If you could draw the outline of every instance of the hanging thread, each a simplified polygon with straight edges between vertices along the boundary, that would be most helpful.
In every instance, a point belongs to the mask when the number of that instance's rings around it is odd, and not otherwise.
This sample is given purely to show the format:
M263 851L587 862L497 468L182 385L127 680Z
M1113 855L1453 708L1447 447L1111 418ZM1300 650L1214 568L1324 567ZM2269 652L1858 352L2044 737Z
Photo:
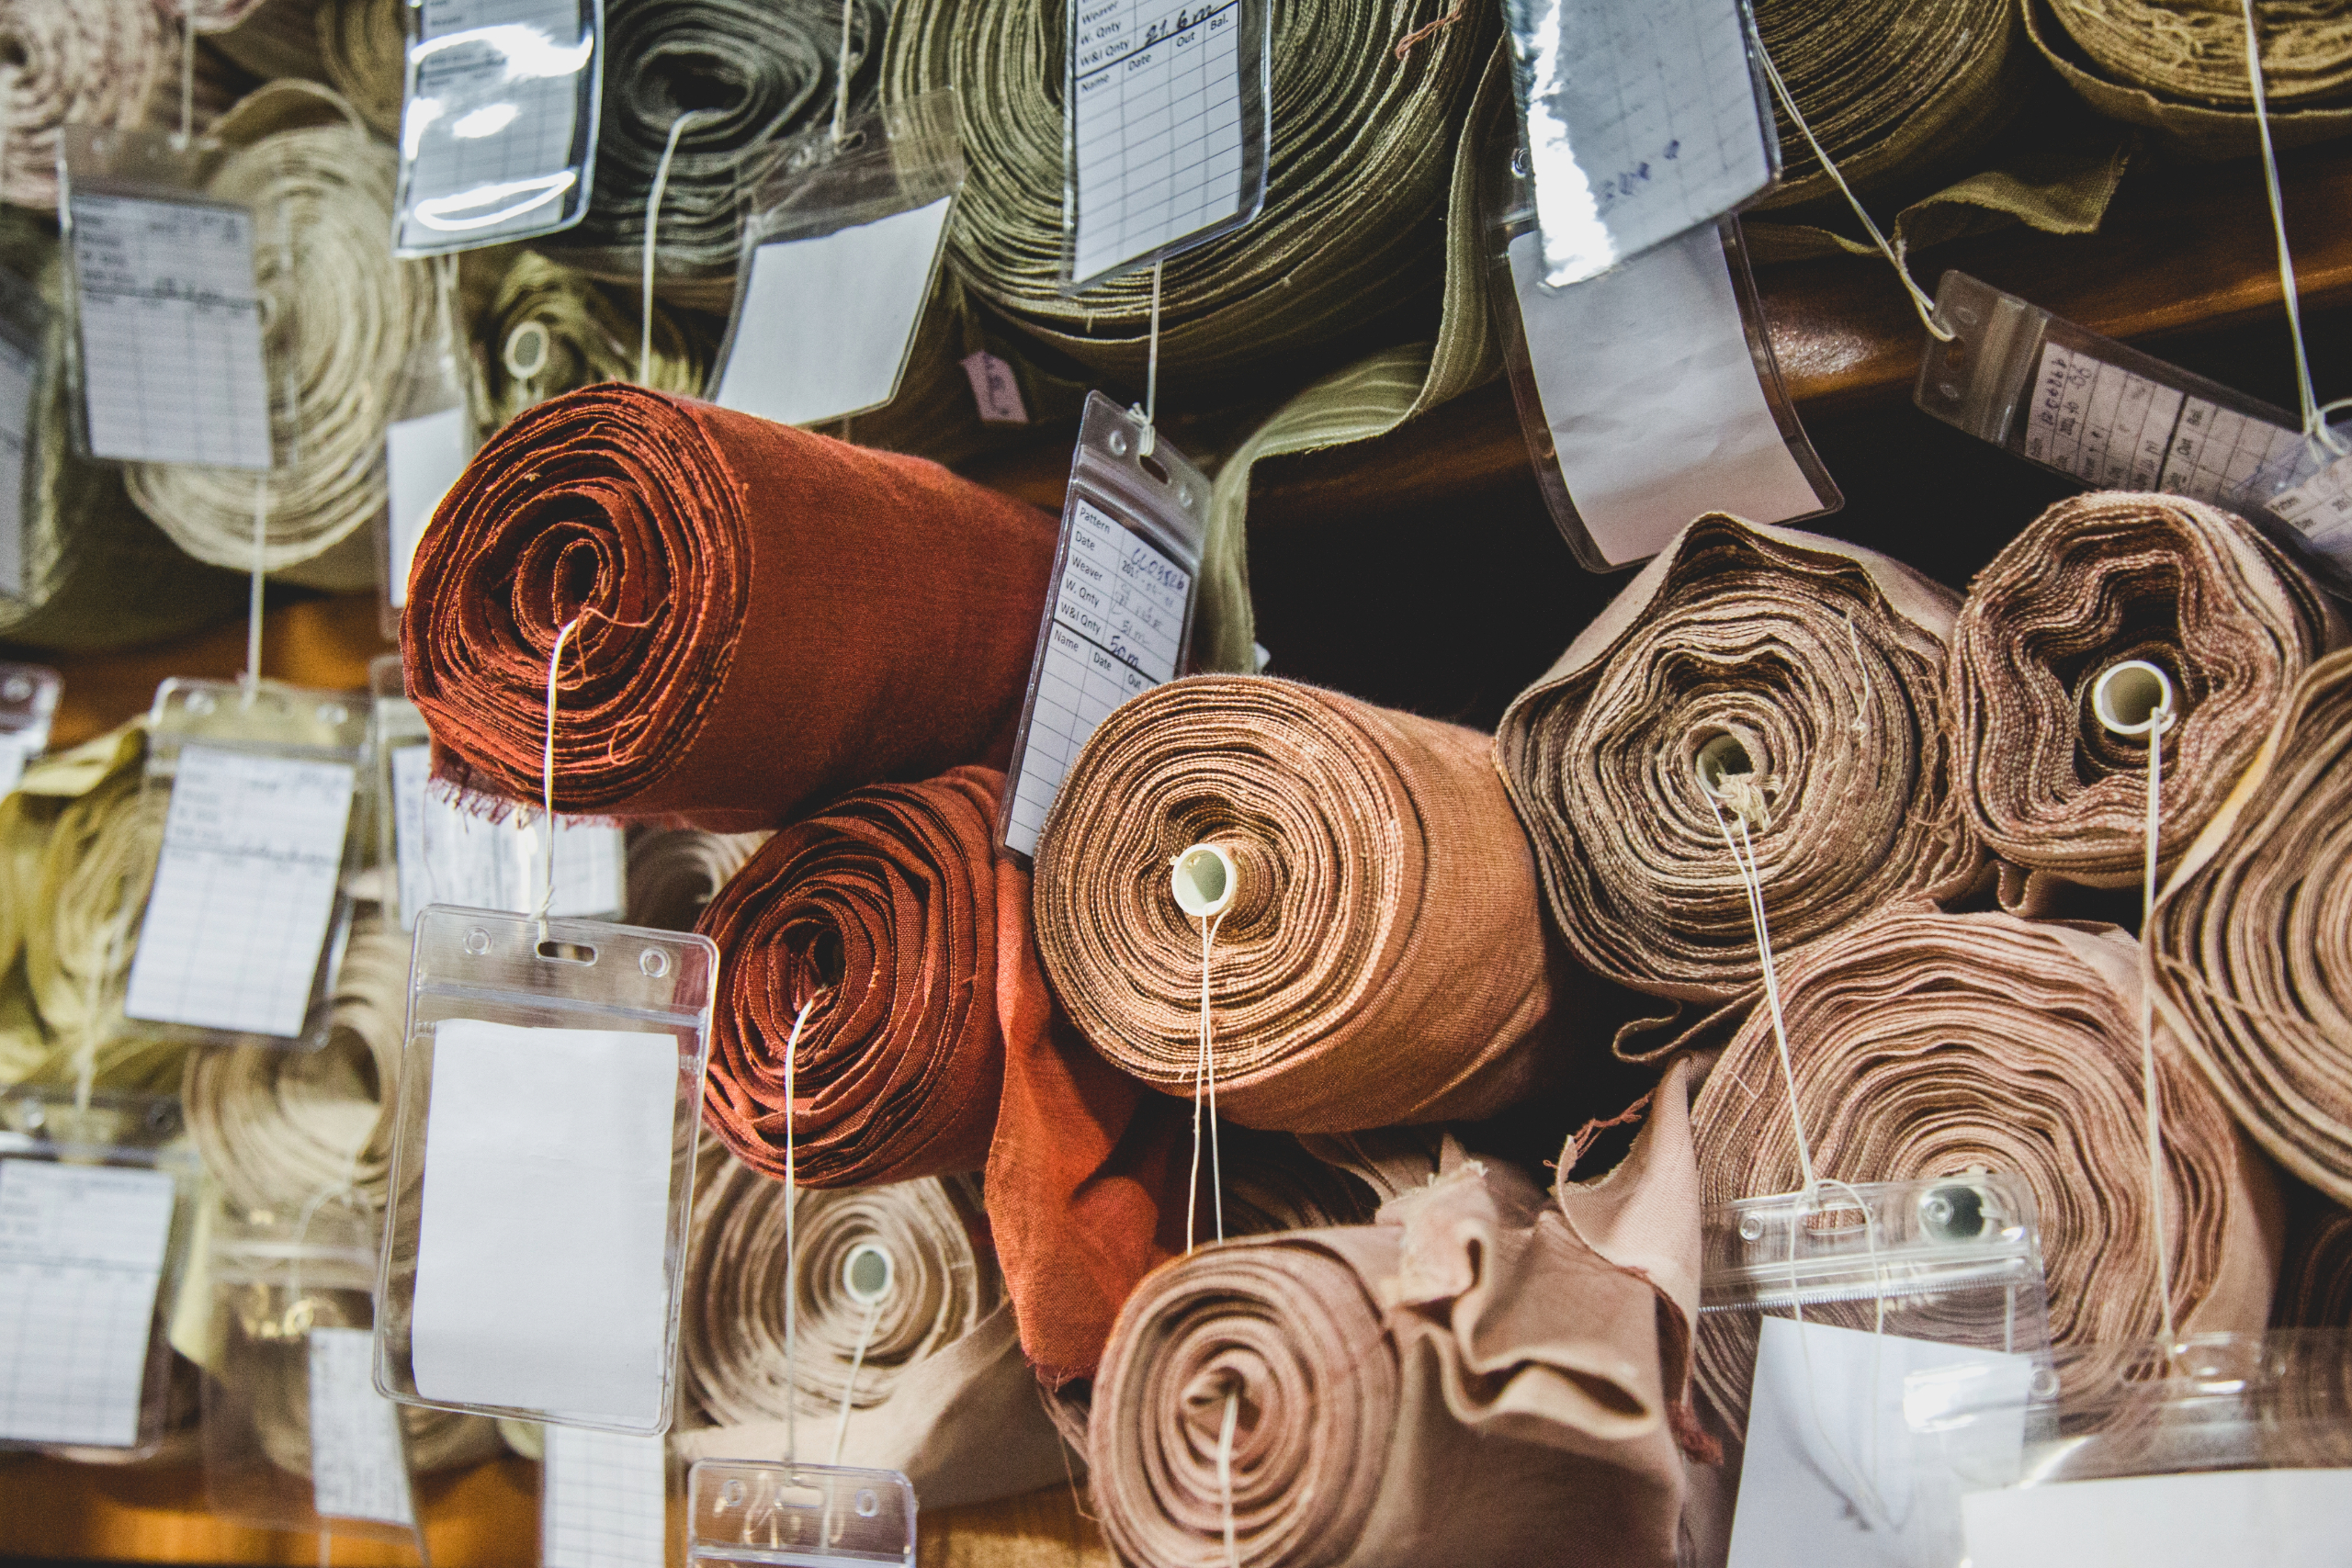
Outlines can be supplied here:
M837 151L844 141L846 113L850 97L850 83L852 69L854 0L843 0L842 39L837 61L835 102L831 127L831 141Z
M180 114L176 145L184 149L192 139L193 98L193 82L196 31L194 18L195 0L183 0L183 45L180 78Z
M2334 411L2352 405L2352 399L2339 400L2323 406L2318 402L2300 316L2299 288L2283 218L2283 197L2267 109L2267 96L2255 0L2241 0L2245 28L2248 72L2286 311L2290 332L2305 441L2337 457L2352 452L2352 445L2328 428L2325 417Z
M1146 401L1142 404L1130 407L1130 414L1142 425L1137 452L1139 457L1149 457L1156 446L1157 380L1159 358L1162 276L1164 262L1155 261L1152 272L1152 288L1148 349Z
M1194 1251L1198 1183L1203 1139L1204 1095L1205 1102L1216 1240L1223 1242L1221 1161L1218 1149L1214 1076L1211 978L1214 936L1239 891L1239 868L1228 853L1216 844L1199 843L1190 847L1170 860L1170 890L1181 913L1200 922L1203 937L1202 982L1194 1089L1193 1138L1186 1217L1186 1254Z
M1227 1568L1239 1568L1233 1496L1231 1468L1232 1449L1238 1423L1238 1388L1228 1388L1221 1425L1216 1461L1218 1479L1222 1496L1223 1542Z
M642 263L640 340L637 380L639 385L650 384L650 377L655 267L659 215L672 164L683 131L692 120L712 115L716 111L692 109L682 111L673 122L648 196Z
M788 1040L785 1061L785 1218L786 1279L785 1326L786 1466L797 1465L797 1192L794 1145L794 1079L797 1043L808 1016L819 998L812 995L798 1010Z
M555 844L553 793L560 661L565 645L585 616L585 612L560 626L551 651L548 668L545 740L542 773L544 818L547 828L541 894L536 914L541 942L548 940L547 922L552 901Z
M1699 783L1741 879L1758 943L1762 977L1788 1100L1788 1108L1800 1164L1803 1193L1811 1198L1819 1187L1799 1105L1791 1050L1786 1036L1780 990L1761 886L1746 811L1735 807L1740 822L1740 839L1736 842L1719 802L1736 791L1753 795L1760 807L1760 794L1750 773L1728 779L1721 789L1702 776Z
M246 700L250 703L261 679L264 630L266 530L268 513L268 476L266 470L256 475L253 532L253 554L250 576L246 660L243 681Z

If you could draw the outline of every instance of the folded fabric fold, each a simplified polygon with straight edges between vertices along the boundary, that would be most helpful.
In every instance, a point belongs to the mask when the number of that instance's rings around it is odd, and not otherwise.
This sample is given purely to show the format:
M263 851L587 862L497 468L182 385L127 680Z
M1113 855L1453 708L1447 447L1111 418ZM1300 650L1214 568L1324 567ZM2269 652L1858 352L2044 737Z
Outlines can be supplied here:
M890 455L616 382L577 390L528 410L481 449L442 504L418 547L402 634L408 691L433 729L437 773L454 785L529 801L540 795L551 659L564 628L554 748L555 807L567 813L685 818L715 831L773 827L807 804L882 778L921 778L1008 750L1023 695L1057 536L1053 518L920 460Z
M1957 596L1898 563L1851 544L1716 513L1693 522L1574 640L1551 671L1511 703L1495 739L1495 756L1536 848L1550 908L1572 952L1587 967L1637 989L1693 1001L1730 999L1758 985L1761 974L1747 894L1732 846L1757 863L1775 953L1791 953L1886 906L1911 897L1952 897L1981 882L1985 863L1953 799L1941 715L1945 650Z

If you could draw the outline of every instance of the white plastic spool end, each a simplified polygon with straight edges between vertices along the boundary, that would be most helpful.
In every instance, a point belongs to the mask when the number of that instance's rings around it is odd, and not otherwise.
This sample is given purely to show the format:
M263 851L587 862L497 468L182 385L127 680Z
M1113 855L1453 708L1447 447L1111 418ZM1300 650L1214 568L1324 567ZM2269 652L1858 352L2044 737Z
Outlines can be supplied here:
M877 1242L866 1241L854 1247L843 1260L842 1274L843 1291L858 1304L871 1308L888 1297L894 1282L895 1268L892 1254Z
M2095 716L2110 732L2123 737L2144 738L2168 731L2177 717L2172 683L2165 670L2144 660L2121 660L2104 671L2094 683L2091 704Z
M1239 889L1239 872L1237 864L1225 850L1212 843L1198 843L1188 848L1171 861L1171 892L1180 909L1190 919L1208 919L1222 915L1232 906Z
M516 325L509 333L503 350L503 365L512 378L526 382L537 376L548 366L551 344L550 333L545 324L536 320L529 320Z

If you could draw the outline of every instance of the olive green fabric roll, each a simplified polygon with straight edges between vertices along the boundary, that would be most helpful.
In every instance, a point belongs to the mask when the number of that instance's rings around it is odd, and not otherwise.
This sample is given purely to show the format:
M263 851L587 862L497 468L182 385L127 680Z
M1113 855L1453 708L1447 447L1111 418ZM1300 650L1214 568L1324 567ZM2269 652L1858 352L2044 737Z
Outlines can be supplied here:
M401 118L405 68L404 0L321 0L314 12L315 47L327 80L345 95L379 136L397 140Z
M476 333L476 356L484 423L493 430L538 401L597 381L636 379L641 333L637 291L598 282L587 274L530 252L523 252L509 265ZM655 303L650 372L647 386L688 396L701 396L715 357L715 344L700 321Z
M1168 261L1162 288L1161 393L1183 398L1238 388L1252 371L1324 367L1349 355L1336 344L1385 329L1393 338L1423 335L1443 268L1446 197L1455 143L1499 24L1493 6L1464 7L1398 59L1399 40L1448 14L1449 0L1275 0L1272 6L1272 136L1264 210L1244 228ZM1140 389L1145 378L1152 282L1148 267L1073 294L1062 291L1066 7L1018 0L907 0L893 18L884 67L884 95L894 100L954 86L968 177L948 235L948 265L969 289L1049 349Z

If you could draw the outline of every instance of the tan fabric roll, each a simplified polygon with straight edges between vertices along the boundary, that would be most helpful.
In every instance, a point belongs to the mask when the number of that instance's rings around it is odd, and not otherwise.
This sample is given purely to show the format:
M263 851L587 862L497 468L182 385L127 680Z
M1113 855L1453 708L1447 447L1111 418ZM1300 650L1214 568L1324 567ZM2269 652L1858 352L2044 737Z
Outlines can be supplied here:
M787 1364L785 1319L786 1188L734 1159L707 1137L695 1206L681 1336L683 1387L711 1429L682 1431L674 1441L684 1458L791 1458L786 1418L797 1412L798 1458L831 1461L844 1395L851 1408L835 1462L899 1470L908 1475L927 1508L1005 1497L1066 1479L1061 1449L1020 1350L1004 1284L986 1243L977 1190L967 1180L928 1178L867 1189L797 1192L797 1364ZM873 1309L850 1293L843 1269L860 1246L880 1246L891 1258L891 1288Z
M0 137L0 200L44 211L56 210L60 129L68 122L125 129L141 122L152 101L176 74L175 29L153 0L0 0L0 58L17 63L0 72L0 117L5 117L5 137Z
M1977 1167L2023 1177L2038 1207L2052 1342L2061 1348L2120 1344L2160 1333L2143 1107L2139 953L2125 932L2085 924L2024 921L2002 913L1949 915L1923 906L1893 911L1819 943L1781 968L1788 1043L1814 1165L1820 1177L1859 1183L1958 1175ZM2165 1221L2175 1318L2182 1332L2258 1330L2267 1319L2280 1239L2277 1192L2267 1174L2169 1033L2155 1043L2165 1160ZM1770 1017L1760 1006L1731 1039L1691 1107L1702 1198L1707 1205L1799 1190L1801 1172ZM1752 1372L1753 1319L1744 1337L1710 1315L1699 1339L1699 1378L1711 1402L1741 1427ZM1867 1328L1867 1306L1845 1322Z
M2166 886L2147 932L2162 1011L2247 1131L2288 1168L2341 1202L2352 1202L2352 649L2314 663L2288 694L2267 736Z
M1788 953L1910 896L1951 897L1979 883L1984 862L1953 800L1940 717L1944 654L1957 597L1901 564L1848 543L1713 513L1696 521L1650 563L1504 716L1494 750L1537 850L1550 907L1574 954L1589 968L1645 992L1699 1000L1729 999L1759 984L1760 964L1744 884L1724 837L1745 822L1758 866L1775 952ZM1723 799L1712 802L1698 770L1707 757L1721 761Z
M741 868L769 836L766 832L719 834L698 829L649 828L633 831L628 846L626 874L629 924L663 930L692 931L704 909L729 878Z
M199 48L212 50L244 73L266 81L288 76L327 81L320 43L320 30L312 12L324 8L318 0L264 0L232 28L203 38ZM177 0L164 0L160 6L175 28ZM177 62L175 55L171 67L175 73Z
M1545 951L1532 858L1476 733L1300 684L1261 677L1193 677L1161 686L1121 705L1095 731L1065 776L1037 848L1035 901L1039 954L1071 1019L1109 1061L1154 1088L1190 1096L1197 1060L1202 992L1203 931L1177 908L1170 886L1170 860L1196 840L1223 845L1239 866L1240 888L1216 931L1210 976L1217 1109L1243 1124L1304 1133L1487 1115L1539 1087L1554 1059L1545 1031L1561 983Z
M2136 885L2143 873L2146 742L2111 735L2092 714L2092 689L2103 671L2121 660L2144 660L2167 671L2181 716L2164 739L2161 865L2176 866L2259 746L2267 724L2308 663L2344 637L2343 620L2311 580L2250 525L2216 508L2177 497L2114 492L2075 497L2053 505L2007 546L1973 581L1953 630L1947 694L1959 797L1976 830L1995 852L2031 875L2005 878L2005 903L2038 903L2052 877L2106 888Z
M1518 1169L1465 1160L1453 1148L1439 1179L1390 1201L1373 1225L1298 1232L1208 1247L1156 1270L1122 1311L1096 1384L1088 1441L1097 1509L1115 1551L1130 1563L1221 1562L1226 1500L1216 1460L1229 1397L1236 1414L1229 1470L1238 1561L1288 1568L1556 1561L1568 1541L1581 1568L1673 1563L1681 1471L1668 1423L1654 1297L1648 1282L1595 1254Z
M620 289L531 252L519 253L504 275L476 336L489 428L495 429L537 401L603 380L636 380L641 335L638 291ZM701 397L715 357L715 345L693 320L656 302L649 386L687 396Z

